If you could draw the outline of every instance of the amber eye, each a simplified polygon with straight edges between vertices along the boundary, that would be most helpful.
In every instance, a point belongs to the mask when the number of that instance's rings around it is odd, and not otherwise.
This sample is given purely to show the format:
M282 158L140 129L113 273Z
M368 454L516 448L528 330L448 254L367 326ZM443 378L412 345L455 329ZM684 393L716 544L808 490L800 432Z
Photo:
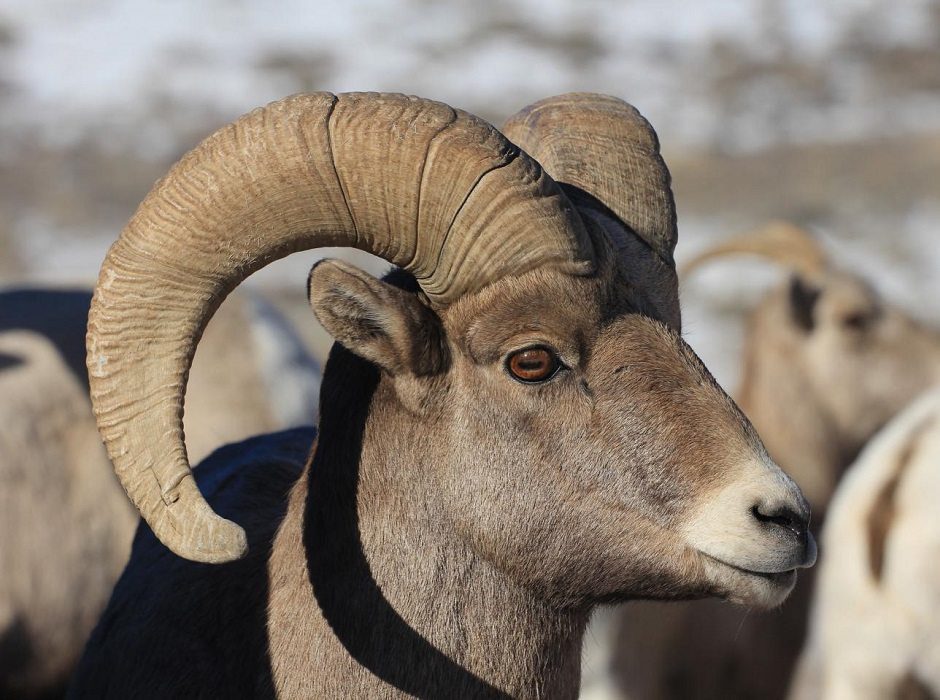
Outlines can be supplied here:
M513 377L523 382L532 383L543 382L554 376L562 364L557 355L549 349L544 347L531 347L512 353L507 360L507 368Z

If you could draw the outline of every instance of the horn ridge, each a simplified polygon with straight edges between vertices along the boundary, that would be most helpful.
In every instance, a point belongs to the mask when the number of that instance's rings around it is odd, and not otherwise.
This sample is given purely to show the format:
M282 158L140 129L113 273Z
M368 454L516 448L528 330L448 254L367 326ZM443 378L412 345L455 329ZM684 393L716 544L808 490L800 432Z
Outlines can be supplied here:
M671 189L671 177L660 153L659 139L649 122L631 105L613 96L593 93L569 93L544 99L525 107L506 121L502 129L507 136L535 158L555 181L570 185L591 195L613 213L667 265L674 268L673 252L677 241L675 205Z
M441 307L504 276L547 265L578 275L593 270L593 250L580 218L543 170L493 127L467 113L421 98L375 93L317 93L290 97L253 111L216 132L187 154L155 185L109 251L102 266L89 314L87 356L92 400L101 433L121 483L159 539L177 554L197 561L222 562L242 557L248 545L242 527L215 514L196 488L184 446L182 421L185 386L196 345L212 314L236 285L266 264L297 250L331 246L357 247L379 255L415 274L431 304Z
M704 250L683 265L681 271L682 276L690 274L709 261L735 255L748 254L764 258L789 268L807 279L815 279L832 265L819 240L803 228L786 221L770 221L759 228L730 237Z

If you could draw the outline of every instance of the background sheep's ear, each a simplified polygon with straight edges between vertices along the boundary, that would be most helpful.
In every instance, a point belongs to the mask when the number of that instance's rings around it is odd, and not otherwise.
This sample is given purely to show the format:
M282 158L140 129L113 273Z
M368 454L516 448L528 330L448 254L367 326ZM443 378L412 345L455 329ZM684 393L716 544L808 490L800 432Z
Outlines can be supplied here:
M433 311L419 301L417 295L380 281L351 265L337 260L324 260L314 266L308 280L308 298L316 317L334 338L356 354L375 363L393 375L429 376L443 371L447 365L447 353L441 323Z
M814 309L821 293L819 289L807 282L798 275L791 276L789 294L791 313L796 325L806 332L813 330L815 324L814 317Z

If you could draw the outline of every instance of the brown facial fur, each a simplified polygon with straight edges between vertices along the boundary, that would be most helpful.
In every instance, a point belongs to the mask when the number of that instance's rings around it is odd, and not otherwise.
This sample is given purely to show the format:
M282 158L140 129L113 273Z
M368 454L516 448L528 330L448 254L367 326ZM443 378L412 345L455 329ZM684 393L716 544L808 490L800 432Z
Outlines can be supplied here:
M337 265L321 265L311 277L311 298L318 315L359 357L338 346L324 378L319 443L308 469L295 486L269 559L270 600L252 598L255 609L267 602L268 659L275 688L284 696L572 697L577 693L580 641L592 605L610 599L719 595L760 606L776 605L791 589L796 569L815 558L804 531L808 513L798 489L771 463L739 413L681 341L672 248L676 238L670 182L650 126L623 103L583 135L599 152L594 181L569 180L605 200L635 231L595 206L575 207L544 169L482 122L441 105L398 95L320 95L294 97L255 112L207 140L164 179L109 253L96 294L89 338L92 392L117 472L154 532L172 550L195 561L221 563L243 556L248 541L242 528L207 508L179 446L178 405L191 349L215 302L252 270L291 251L324 245L353 244L407 268L421 281L421 294L403 295ZM522 386L504 372L506 350L535 339L554 346L569 369L542 385ZM161 395L140 430L121 430L141 399ZM185 338L149 343L147 355L127 358L118 353L169 328ZM213 651L183 635L200 668L214 669ZM162 294L143 307L129 301L143 280ZM757 511L768 503L793 516L789 530ZM183 259L201 274L180 274L181 248L195 251ZM447 347L436 363L434 347L414 348L415 339Z
M504 280L424 321L441 326L424 337L445 337L450 361L434 376L422 376L396 363L397 351L382 360L362 437L334 434L337 410L350 399L333 396L329 368L324 386L322 436L309 476L297 484L272 556L271 577L277 581L269 625L277 688L288 694L328 694L352 687L379 694L392 685L406 692L473 696L499 690L514 697L569 696L576 692L580 638L588 612L596 602L639 597L680 598L729 593L708 577L700 556L680 530L688 510L708 501L712 491L738 479L737 463L763 451L749 425L673 330L630 309L628 280L611 265L593 278L575 278L544 270ZM556 349L567 368L542 385L526 385L511 378L504 365L508 353L533 343ZM346 482L356 492L355 528L365 564L323 556L312 516L322 519L324 538L344 540L343 518L331 512L349 498L338 484ZM393 669L384 661L391 653L351 632L359 615L380 626L398 661ZM387 293L370 282L371 291L356 295L371 319L381 306L391 317L415 318L415 311L395 312L382 301ZM325 649L334 672L329 678L297 671L307 667L309 648ZM382 593L380 600L346 582L335 595L330 592L339 582L354 581L363 565ZM314 305L333 279L325 262L311 278ZM293 572L298 548L314 553L307 570L313 586ZM342 457L323 445L356 445L361 439L361 454ZM427 682L397 671L398 667L429 668ZM404 320L400 338L381 344L390 349L414 334ZM399 617L431 646L397 630ZM366 419L346 417L338 421L344 431ZM358 325L359 312L329 322ZM386 317L381 326L392 330L398 323ZM387 623L385 605L397 612ZM336 557L350 548L340 543Z
M683 522L696 507L708 501L714 491L738 479L740 465L764 459L763 449L748 423L675 332L633 308L643 300L623 266L606 265L592 278L575 278L545 269L506 279L449 307L440 314L441 333L449 344L450 365L432 378L400 366L401 353L390 349L417 335L414 326L415 311L391 311L381 287L357 295L373 308L340 318L331 318L335 335L352 339L360 350L386 368L396 397L424 420L426 454L444 515L474 550L517 582L566 607L629 597L685 597L727 593L702 570L701 553L682 535ZM554 349L565 367L544 384L527 385L513 380L504 365L511 352L537 345ZM311 298L318 309L333 287L324 264L311 278ZM370 320L367 340L358 331L363 315L376 319L383 311L390 317L381 322L399 340L377 343L372 338L386 336Z
M753 431L672 328L634 310L631 300L643 297L622 265L609 264L591 278L540 270L502 280L436 314L427 310L418 294L365 278L338 265L322 263L311 277L311 297L320 316L376 365L337 347L324 374L319 442L310 465L293 488L269 558L223 566L267 566L268 598L251 597L250 620L265 619L267 640L261 662L275 691L285 696L575 697L579 683L581 638L592 607L599 602L640 597L669 599L741 593L734 578L714 577L683 529L690 511L707 509L715 493L732 486L765 458ZM504 365L506 354L534 341L555 348L568 368L542 385L524 385L511 378ZM175 640L196 648L206 619L231 618L223 596L200 597L199 614L173 616ZM114 688L134 689L136 670L101 647L88 666L100 668ZM425 352L402 352L415 337L446 344L446 361L426 373ZM352 307L337 305L328 317L318 303L335 302L336 281L357 278ZM768 555L786 546L757 526L741 536L761 542ZM214 566L211 581L225 589L234 576ZM200 669L219 666L209 649L197 653ZM195 563L183 562L177 568L196 579L205 576ZM171 578L166 588L167 606L175 592L188 586ZM213 679L188 673L189 690ZM776 488L773 476L763 465L754 474ZM800 495L790 486L787 492L797 508ZM784 586L773 589L774 602L789 589ZM132 605L112 614L139 614Z

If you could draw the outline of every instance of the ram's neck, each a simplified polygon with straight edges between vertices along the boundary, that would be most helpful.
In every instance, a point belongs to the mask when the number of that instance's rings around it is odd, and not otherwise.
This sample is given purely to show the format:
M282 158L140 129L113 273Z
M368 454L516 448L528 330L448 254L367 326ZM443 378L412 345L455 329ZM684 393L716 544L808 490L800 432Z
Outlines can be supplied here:
M580 674L580 650L587 612L554 610L476 557L449 529L429 480L422 479L420 443L400 423L394 409L377 396L372 405L334 425L326 414L321 419L320 442L313 462L292 492L288 512L274 545L270 566L272 596L268 624L271 660L277 689L284 697L386 696L397 688L401 693L421 697L576 697ZM413 471L403 476L402 465Z

